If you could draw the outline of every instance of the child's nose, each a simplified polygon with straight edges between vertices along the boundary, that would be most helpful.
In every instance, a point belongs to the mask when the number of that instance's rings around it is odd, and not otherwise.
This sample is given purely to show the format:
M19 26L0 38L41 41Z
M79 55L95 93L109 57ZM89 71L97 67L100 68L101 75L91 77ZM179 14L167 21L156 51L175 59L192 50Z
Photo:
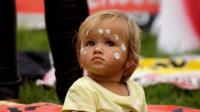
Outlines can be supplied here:
M102 47L98 46L94 49L94 54L103 54L103 52L102 49L103 51Z

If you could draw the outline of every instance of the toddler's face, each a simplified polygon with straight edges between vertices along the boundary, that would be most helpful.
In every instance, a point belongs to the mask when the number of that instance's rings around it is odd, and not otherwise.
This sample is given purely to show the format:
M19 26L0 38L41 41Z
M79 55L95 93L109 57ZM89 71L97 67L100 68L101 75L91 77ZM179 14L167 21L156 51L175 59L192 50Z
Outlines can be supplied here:
M123 29L123 24L116 20L111 22L110 20L104 20L99 26L97 29L95 29L89 33L89 36L84 39L81 44L80 57L80 62L82 67L88 71L88 74L103 75L112 75L122 71L124 68L125 63L126 65L127 55L127 42L121 37L123 36L124 38L125 34L125 29Z

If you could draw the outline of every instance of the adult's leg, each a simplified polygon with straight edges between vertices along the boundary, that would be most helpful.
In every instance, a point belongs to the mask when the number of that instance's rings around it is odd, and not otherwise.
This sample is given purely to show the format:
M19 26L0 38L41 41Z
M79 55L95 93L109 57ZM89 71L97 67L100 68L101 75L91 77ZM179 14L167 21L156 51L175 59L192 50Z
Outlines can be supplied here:
M20 78L17 71L16 49L16 15L15 4L15 0L0 0L0 100L18 99L19 86L19 82Z
M87 2L86 0L45 0L45 15L46 27L49 40L52 53L54 62L56 78L56 89L58 97L61 103L63 103L65 98L65 96L69 88L75 80L82 76L82 71L79 66L76 55L75 46L72 42L81 23L88 15L88 11Z

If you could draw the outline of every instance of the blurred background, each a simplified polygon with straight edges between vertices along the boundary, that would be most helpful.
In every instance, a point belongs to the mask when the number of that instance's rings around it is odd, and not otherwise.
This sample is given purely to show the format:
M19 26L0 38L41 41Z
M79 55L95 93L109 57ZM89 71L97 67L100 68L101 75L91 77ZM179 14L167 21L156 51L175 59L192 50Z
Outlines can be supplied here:
M122 11L130 16L130 18L133 18L143 31L141 37L142 44L141 51L141 64L133 75L132 79L137 81L144 85L147 102L148 104L167 105L177 105L198 108L200 109L200 85L200 17L200 4L199 0L143 0L88 0L89 11L91 15L98 10L107 9L117 9ZM23 81L20 90L20 103L31 103L48 101L46 102L58 103L54 85L37 85L36 83L38 79L42 80L49 71L52 70L51 57L49 57L50 50L45 29L44 16L44 9L43 0L16 0L17 6L17 23L18 27L17 38L17 46L19 53L19 66L20 72L23 77ZM51 84L54 84L55 79L53 79Z

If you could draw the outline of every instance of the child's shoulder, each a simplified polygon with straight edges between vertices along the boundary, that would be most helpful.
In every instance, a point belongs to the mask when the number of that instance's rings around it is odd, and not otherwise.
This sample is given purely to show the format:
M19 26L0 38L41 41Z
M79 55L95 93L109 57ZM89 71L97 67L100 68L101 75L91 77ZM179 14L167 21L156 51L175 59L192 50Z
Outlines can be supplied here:
M141 84L131 79L130 79L126 81L128 82L127 83L132 85L141 87Z
M83 88L91 86L92 81L91 80L89 77L85 76L83 77L82 77L77 80L73 83L72 87L82 87Z
M143 91L143 87L140 83L136 82L135 81L130 79L130 80L127 81L127 82L129 85L130 86L133 88L138 90L139 91Z

